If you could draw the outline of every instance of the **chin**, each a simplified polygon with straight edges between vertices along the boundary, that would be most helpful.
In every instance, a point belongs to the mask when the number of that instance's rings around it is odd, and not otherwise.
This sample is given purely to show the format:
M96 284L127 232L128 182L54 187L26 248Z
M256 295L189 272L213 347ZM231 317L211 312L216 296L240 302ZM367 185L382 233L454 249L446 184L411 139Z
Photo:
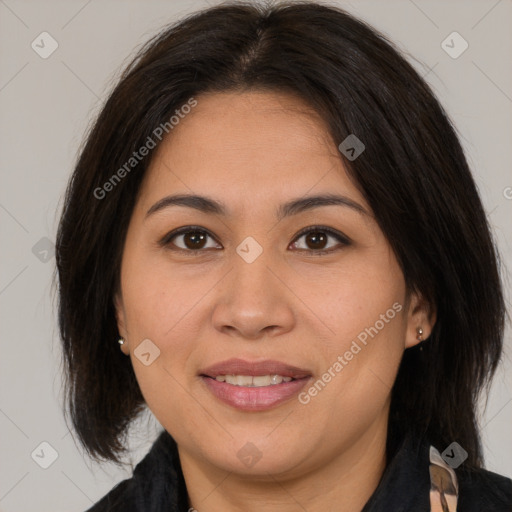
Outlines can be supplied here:
M251 442L251 435L246 435L241 438L237 438L228 445L221 446L217 445L214 451L209 449L206 457L211 464L225 471L253 477L262 477L262 480L268 480L269 475L291 475L303 461L308 459L312 454L307 454L303 443L298 443L294 446L285 444L278 438L273 442L265 436L255 436Z

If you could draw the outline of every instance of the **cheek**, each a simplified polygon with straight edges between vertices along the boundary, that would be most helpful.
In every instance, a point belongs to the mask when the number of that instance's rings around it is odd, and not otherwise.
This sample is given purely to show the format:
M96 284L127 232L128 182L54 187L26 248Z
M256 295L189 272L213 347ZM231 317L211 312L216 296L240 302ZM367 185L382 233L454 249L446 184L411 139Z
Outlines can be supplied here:
M320 381L312 392L323 398L311 398L311 403L320 415L327 404L338 404L333 413L341 419L348 412L362 417L383 407L390 393L404 349L405 328L404 317L405 286L401 271L395 261L385 252L367 258L353 259L346 267L317 280L310 297L322 322L333 331L331 336L318 345L324 367L319 368Z
M179 330L181 320L204 293L204 283L197 279L187 280L181 272L167 263L164 258L153 258L147 254L142 257L135 254L127 260L123 269L123 297L129 329L136 338L152 337L160 343L169 336L172 338L172 333L175 329Z
M362 254L354 252L343 261L343 265L333 265L325 269L305 268L296 274L302 276L294 285L294 289L300 297L304 297L306 302L311 308L322 323L329 328L332 335L331 342L338 348L353 339L361 332L379 322L378 328L382 326L381 314L383 315L387 331L392 323L395 327L398 321L394 318L398 313L392 304L398 303L402 308L405 297L405 285L402 273L394 258L387 250L375 250ZM394 322L386 322L392 318Z
M337 339L337 343L324 348L323 359L325 363L315 381L306 389L300 398L306 413L315 419L316 424L324 425L324 436L331 437L348 446L353 442L383 414L389 402L391 392L403 351L400 340L403 335L402 317L400 312L379 330L375 328L375 319L369 327L363 327L356 335Z
M124 263L122 278L123 299L133 367L142 392L151 410L158 411L160 404L165 403L167 408L179 404L180 382L184 381L188 361L192 353L196 350L202 323L197 317L203 310L198 303L212 285L202 279L188 279L185 272L180 272L173 268L162 258L153 258L147 253L142 257L132 252ZM136 349L142 341L147 339L151 340L158 348L158 356L151 365L146 366L137 358L140 351ZM181 397L182 401L187 397ZM174 393L169 392L174 389Z

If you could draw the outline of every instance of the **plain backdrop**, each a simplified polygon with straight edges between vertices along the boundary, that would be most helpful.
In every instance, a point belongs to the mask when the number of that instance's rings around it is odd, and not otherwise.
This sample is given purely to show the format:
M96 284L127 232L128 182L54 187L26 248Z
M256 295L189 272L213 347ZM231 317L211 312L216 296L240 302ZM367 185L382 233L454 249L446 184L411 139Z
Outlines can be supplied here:
M1 246L0 285L1 330L0 445L0 512L52 511L83 512L132 471L107 464L100 467L84 457L63 419L62 401L61 355L51 283L55 265L53 246L63 193L86 129L101 106L121 70L138 47L167 24L192 11L218 3L201 0L173 1L112 0L44 1L0 0L0 157L1 175L0 204ZM512 171L512 67L512 4L511 0L445 1L412 0L332 2L363 18L394 40L432 87L457 127L498 243L505 268L512 269ZM488 469L512 477L512 395L511 330L508 324L504 361L491 389L489 401L481 420ZM161 426L149 412L131 431L132 464L136 464L147 452ZM507 300L510 304L510 280L504 270ZM43 59L40 52L52 50L51 45L59 45L52 54ZM44 470L41 452L52 465ZM442 45L445 39L452 48L450 56ZM454 54L465 46L469 47L454 59Z

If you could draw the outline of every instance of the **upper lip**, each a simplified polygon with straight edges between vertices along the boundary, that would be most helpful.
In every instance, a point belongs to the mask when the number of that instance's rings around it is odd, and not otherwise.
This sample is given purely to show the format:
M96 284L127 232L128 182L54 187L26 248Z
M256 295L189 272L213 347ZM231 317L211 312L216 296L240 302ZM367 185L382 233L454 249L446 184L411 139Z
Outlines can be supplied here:
M252 376L275 375L297 379L311 376L311 372L305 369L290 365L279 361L271 360L265 360L257 362L252 362L236 358L217 363L202 370L200 370L200 374L206 376L214 378L220 375L239 375Z

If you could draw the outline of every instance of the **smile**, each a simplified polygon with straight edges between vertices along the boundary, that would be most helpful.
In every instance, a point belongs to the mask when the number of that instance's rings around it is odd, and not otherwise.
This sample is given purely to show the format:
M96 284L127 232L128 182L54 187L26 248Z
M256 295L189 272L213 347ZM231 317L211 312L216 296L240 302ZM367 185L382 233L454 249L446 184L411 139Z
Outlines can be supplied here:
M312 377L312 372L307 369L279 361L271 360L249 361L243 359L236 358L220 362L201 370L199 375L209 393L221 402L242 411L262 411L276 407L296 396Z

